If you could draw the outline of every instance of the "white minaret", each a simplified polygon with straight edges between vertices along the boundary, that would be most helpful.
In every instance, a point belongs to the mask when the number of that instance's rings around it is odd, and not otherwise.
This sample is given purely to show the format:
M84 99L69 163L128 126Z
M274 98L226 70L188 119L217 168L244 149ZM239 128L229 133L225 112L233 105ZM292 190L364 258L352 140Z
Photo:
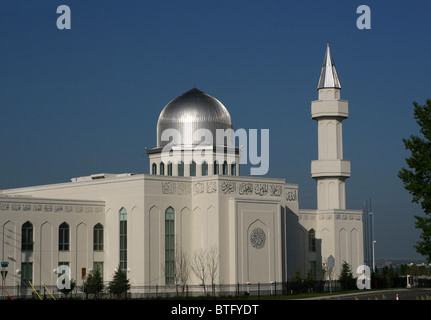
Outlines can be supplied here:
M318 91L318 100L311 103L311 109L312 119L316 120L318 124L318 160L312 161L311 166L311 174L317 183L317 210L340 209L346 209L345 192L345 182L346 178L350 177L350 161L343 159L342 128L342 120L348 117L348 101L340 99L340 95L341 85L337 74L328 43L317 89Z

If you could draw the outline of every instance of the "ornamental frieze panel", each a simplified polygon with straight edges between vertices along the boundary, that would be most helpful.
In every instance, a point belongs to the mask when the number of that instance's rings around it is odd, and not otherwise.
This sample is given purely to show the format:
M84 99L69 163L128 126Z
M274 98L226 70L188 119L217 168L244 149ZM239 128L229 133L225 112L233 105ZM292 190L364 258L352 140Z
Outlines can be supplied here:
M236 189L236 183L233 181L223 181L221 187L222 192L225 194L227 194L234 193Z
M215 193L217 191L216 182L214 181L210 181L206 183L206 192L209 194Z
M49 204L42 204L20 203L0 203L0 211L6 211L10 210L14 211L33 212L49 212L60 213L64 212L69 213L75 212L76 213L104 213L104 208L100 206L88 206L74 205L76 206L71 205Z
M295 189L287 189L286 192L286 201L292 202L290 201L294 202L298 200L297 190Z
M260 195L258 196L263 196L267 194L268 192L268 185L266 184L255 184L255 194Z
M271 185L273 184L269 185L270 187L270 195L273 196L281 196L282 192L282 186L280 185Z
M240 195L249 195L253 193L253 185L252 183L248 183L244 182L239 184L239 189L238 191Z
M193 193L194 195L201 194L204 192L204 183L202 182L196 182L198 183L194 183L193 188Z
M162 193L165 194L175 194L175 183L172 182L172 181L168 181L166 182L162 182Z

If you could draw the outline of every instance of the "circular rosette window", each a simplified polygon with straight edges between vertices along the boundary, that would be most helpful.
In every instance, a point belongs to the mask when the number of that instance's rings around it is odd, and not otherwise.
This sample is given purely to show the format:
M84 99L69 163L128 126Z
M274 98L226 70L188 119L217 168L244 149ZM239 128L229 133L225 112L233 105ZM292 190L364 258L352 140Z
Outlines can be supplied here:
M250 242L253 247L257 249L262 249L265 245L266 239L266 235L263 229L262 229L258 227L254 229L253 229L250 235Z

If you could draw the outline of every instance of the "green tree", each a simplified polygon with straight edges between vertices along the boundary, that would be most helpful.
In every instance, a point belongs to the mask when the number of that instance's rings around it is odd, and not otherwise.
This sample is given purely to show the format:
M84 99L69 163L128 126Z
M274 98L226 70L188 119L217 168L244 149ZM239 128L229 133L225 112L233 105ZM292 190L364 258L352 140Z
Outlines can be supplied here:
M400 271L402 276L405 276L409 274L410 270L409 271L409 266L406 264L401 264L400 267Z
M395 274L392 264L389 266L384 266L382 269L382 279L386 280L385 287L389 288L393 286Z
M306 287L307 287L309 292L311 292L313 290L314 284L316 280L312 270L310 270L307 272L307 276L305 280Z
M130 284L125 271L120 268L120 266L118 266L115 273L114 272L113 279L108 283L109 292L115 295L119 298L120 298L123 293L127 294L127 292L130 288Z
M87 298L89 294L93 294L95 298L98 298L100 294L103 290L104 288L102 276L100 271L98 267L89 274L84 282L83 287L83 291L87 296Z
M68 288L64 288L59 290L63 295L64 293L66 300L67 298L68 294L73 291L76 286L76 281L72 279L70 281L70 287ZM63 283L64 285L64 280Z
M295 275L290 278L291 285L291 289L293 289L294 293L298 293L302 291L303 287L303 284L304 280L301 275L300 270L297 270L295 274Z
M352 270L350 265L345 261L343 261L342 268L338 280L343 290L347 290L355 288L356 280L353 276Z
M426 257L428 263L431 263L431 99L427 99L425 105L420 105L416 102L413 103L414 107L414 118L420 127L421 136L410 135L410 139L403 139L404 145L406 150L410 150L411 156L405 160L409 169L403 168L398 172L398 177L404 182L404 187L413 197L412 202L420 204L424 212L425 216L423 217L415 215L415 224L416 228L421 229L420 239L415 246L416 251Z

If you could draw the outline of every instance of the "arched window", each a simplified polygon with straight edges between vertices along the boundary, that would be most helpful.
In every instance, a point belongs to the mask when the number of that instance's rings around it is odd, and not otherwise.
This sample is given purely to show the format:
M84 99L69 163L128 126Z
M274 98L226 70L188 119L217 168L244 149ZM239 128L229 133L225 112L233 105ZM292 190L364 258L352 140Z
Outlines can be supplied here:
M156 163L153 163L152 166L152 173L153 175L157 175L157 167Z
M33 251L33 225L28 221L22 225L21 234L21 246L22 251Z
M218 175L219 173L219 165L217 160L214 161L214 166L213 171L214 175Z
M181 160L178 164L178 176L184 176L184 164Z
M175 268L175 213L174 208L170 207L165 210L165 284L174 284Z
M202 172L201 173L202 176L207 176L208 174L208 164L205 160L202 164L201 169Z
M196 176L196 164L193 160L190 165L190 176Z
M103 227L103 225L99 223L95 225L93 229L93 250L96 251L103 251L104 249Z
M228 175L228 165L226 161L224 161L223 166L223 175Z
M70 234L70 230L69 225L65 222L63 222L59 227L59 251L67 251L69 250Z
M231 164L231 175L234 176L236 175L236 164L235 162Z
M172 164L173 163L169 162L167 168L167 172L168 176L172 176Z
M316 250L316 246L315 231L314 229L310 229L309 233L308 231L308 235L309 251L311 252L315 252Z
M159 174L162 175L164 175L164 164L162 161L160 164L160 170Z
M123 271L127 269L127 211L125 208L121 208L119 212L120 228L119 232L120 238L120 249L119 253L120 257L120 267Z

